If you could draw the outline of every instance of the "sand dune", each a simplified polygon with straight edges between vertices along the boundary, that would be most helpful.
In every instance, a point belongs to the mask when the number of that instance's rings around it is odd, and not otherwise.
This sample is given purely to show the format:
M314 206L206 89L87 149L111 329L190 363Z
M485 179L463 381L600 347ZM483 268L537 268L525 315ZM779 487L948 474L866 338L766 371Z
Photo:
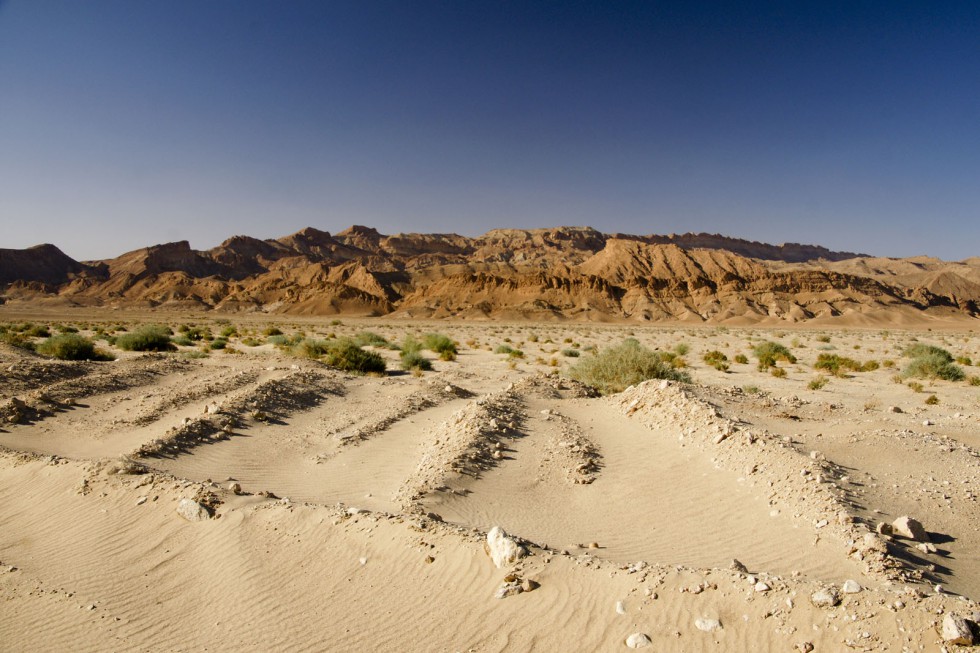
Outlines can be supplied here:
M894 358L916 337L977 359L980 343L972 333L630 328L607 326L430 324L345 320L345 324L280 324L312 334L351 335L367 327L393 340L437 327L460 342L459 357L426 373L354 376L264 345L241 344L269 322L241 323L226 352L208 355L116 353L115 363L61 363L6 346L0 349L0 480L0 649L103 651L292 650L508 651L623 650L634 632L649 635L655 650L795 650L941 650L940 625L946 613L972 615L980 589L980 552L975 487L980 479L977 388L964 382L930 381L925 393L892 381L888 367L828 379L825 387L810 388L816 355L830 350L875 360ZM650 381L603 398L566 375L578 358L560 355L560 348L607 347L628 336L665 351L683 343L694 384ZM702 354L719 348L733 358L765 338L785 342L800 359L782 379L735 362L727 373L702 363ZM877 535L874 528L904 515L914 515L930 532L934 553L905 538ZM487 532L501 526L529 555L497 569L484 550ZM810 595L851 580L862 588L833 607L814 606ZM212 518L191 522L176 513L182 499L194 499ZM493 598L510 575L536 584L513 597ZM524 359L492 352L502 342L522 349ZM397 351L377 349L395 370Z

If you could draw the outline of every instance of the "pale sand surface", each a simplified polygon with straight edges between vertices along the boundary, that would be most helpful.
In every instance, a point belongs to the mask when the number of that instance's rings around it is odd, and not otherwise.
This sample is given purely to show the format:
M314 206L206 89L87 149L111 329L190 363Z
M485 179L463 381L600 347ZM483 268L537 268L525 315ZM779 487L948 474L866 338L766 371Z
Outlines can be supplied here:
M353 335L367 328L396 342L406 333L443 332L459 341L460 356L419 377L397 372L397 351L380 350L393 373L386 378L346 375L265 345L250 347L240 341L275 321L256 317L231 320L242 334L229 341L236 353L213 352L206 358L116 352L119 362L56 363L17 349L0 346L0 406L20 398L26 415L0 428L0 650L147 651L319 650L482 651L626 650L625 637L640 631L650 636L653 650L788 650L809 641L817 650L938 651L942 643L936 627L946 611L969 615L980 595L980 388L964 382L924 381L921 393L891 378L904 365L899 352L916 339L980 360L980 339L969 330L917 331L800 328L789 330L440 322L279 320L284 333ZM562 355L562 349L612 346L628 336L667 351L683 343L694 386L653 381L610 397L596 397L561 375L579 359ZM810 389L816 356L826 351L863 360L895 361L895 367L832 377L822 389ZM889 521L912 514L929 530L937 553L921 552L908 540L866 536L879 521ZM498 570L484 552L485 533L496 525L524 541L530 555ZM781 379L757 370L750 346L763 340L781 341L799 358ZM833 609L811 606L810 593L851 578L865 587ZM191 523L175 513L179 499L213 494L217 518ZM503 599L493 598L508 572L540 583L540 588ZM223 325L204 315L145 315L116 320L209 324L217 333ZM702 355L714 349L751 358L723 373L704 364ZM735 557L771 589L757 593L746 574L728 569ZM524 350L523 360L492 353L500 343ZM723 629L702 633L698 618L719 618ZM82 319L70 313L38 317L51 324ZM216 426L202 436L187 435L200 424ZM228 491L229 478L241 484L241 496ZM119 474L121 456L137 463ZM147 449L172 438L179 446Z

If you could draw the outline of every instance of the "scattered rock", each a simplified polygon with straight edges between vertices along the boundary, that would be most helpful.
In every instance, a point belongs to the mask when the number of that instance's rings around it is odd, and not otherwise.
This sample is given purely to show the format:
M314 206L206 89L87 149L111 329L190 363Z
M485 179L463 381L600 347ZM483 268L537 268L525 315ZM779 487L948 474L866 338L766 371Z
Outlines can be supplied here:
M631 649L637 649L646 647L652 645L652 641L649 636L643 633L633 633L625 641L626 646Z
M203 505L189 498L182 498L178 504L176 510L178 514L186 520L194 522L207 520L211 518L211 513L209 509Z
M834 587L824 588L813 593L810 598L811 602L815 607L824 608L834 607L840 603L840 597L838 592Z
M741 573L748 573L748 569L744 564L737 559L732 559L729 568L734 571Z
M233 482L228 485L228 490L235 495L242 495L242 489L240 484L236 482Z
M916 545L916 549L926 554L934 554L937 552L937 548L932 544L928 542L923 542Z
M955 644L968 646L972 646L976 641L969 621L963 617L952 613L945 614L942 624L942 639L948 644Z
M849 579L843 583L842 588L842 592L845 594L855 594L860 593L863 589L861 585L855 580Z
M596 549L600 548L598 543L596 542L590 542L588 546L589 549Z
M768 592L771 588L769 585L759 580L754 586L754 590L757 592Z
M540 584L536 581L529 579L523 579L520 584L523 592L531 592L540 587Z
M524 591L520 583L514 581L510 582L504 582L496 591L493 598L502 599L522 593Z
M892 523L894 534L919 542L929 542L930 539L922 524L917 520L908 516L901 516Z
M506 565L515 563L519 559L526 555L526 551L516 541L509 537L502 528L495 526L487 533L485 548L497 568L501 568Z
M700 618L695 620L695 625L698 630L705 632L711 632L722 629L722 625L718 619Z
M878 522L875 529L878 534L883 535L890 536L894 534L894 529L892 525L885 522Z
M624 605L622 601L617 601L615 605L615 609L617 614L621 615L625 615L626 614L626 610Z
M897 406L889 406L888 411L892 413L900 414L903 412L901 408Z

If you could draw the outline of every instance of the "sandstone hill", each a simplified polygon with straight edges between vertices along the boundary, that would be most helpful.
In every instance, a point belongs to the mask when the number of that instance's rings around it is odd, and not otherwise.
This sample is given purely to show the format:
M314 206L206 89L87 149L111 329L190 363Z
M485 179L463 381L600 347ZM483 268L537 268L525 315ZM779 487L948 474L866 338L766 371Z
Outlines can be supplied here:
M649 235L604 234L587 226L540 229L497 229L475 238L451 234L381 234L371 227L355 226L334 234L310 228L274 240L234 236L211 250L195 251L187 241L150 246L105 261L77 262L50 244L22 250L0 249L0 301L14 305L19 303L137 308L185 308L312 315L344 314L434 318L567 319L598 321L675 321L743 324L833 320L859 324L909 323L934 319L970 319L980 316L980 258L951 263L928 257L897 259L874 257L801 244L770 245L711 234Z

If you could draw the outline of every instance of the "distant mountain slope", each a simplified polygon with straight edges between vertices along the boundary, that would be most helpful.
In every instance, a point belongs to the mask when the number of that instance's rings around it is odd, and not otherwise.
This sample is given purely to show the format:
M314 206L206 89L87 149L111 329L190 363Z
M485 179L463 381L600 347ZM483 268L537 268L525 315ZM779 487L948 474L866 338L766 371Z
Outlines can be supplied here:
M348 314L441 317L670 321L725 323L770 323L847 318L860 323L907 322L935 317L972 319L980 314L980 258L954 263L919 257L912 259L873 258L809 245L770 245L708 234L657 236L607 235L586 226L545 229L497 229L475 238L449 234L382 234L373 228L355 225L334 235L311 227L277 239L260 240L239 234L208 251L194 251L186 241L141 248L109 260L87 264L75 261L50 244L24 250L0 250L0 297L7 302L60 301L77 305L192 308L223 311L254 311L316 315Z

